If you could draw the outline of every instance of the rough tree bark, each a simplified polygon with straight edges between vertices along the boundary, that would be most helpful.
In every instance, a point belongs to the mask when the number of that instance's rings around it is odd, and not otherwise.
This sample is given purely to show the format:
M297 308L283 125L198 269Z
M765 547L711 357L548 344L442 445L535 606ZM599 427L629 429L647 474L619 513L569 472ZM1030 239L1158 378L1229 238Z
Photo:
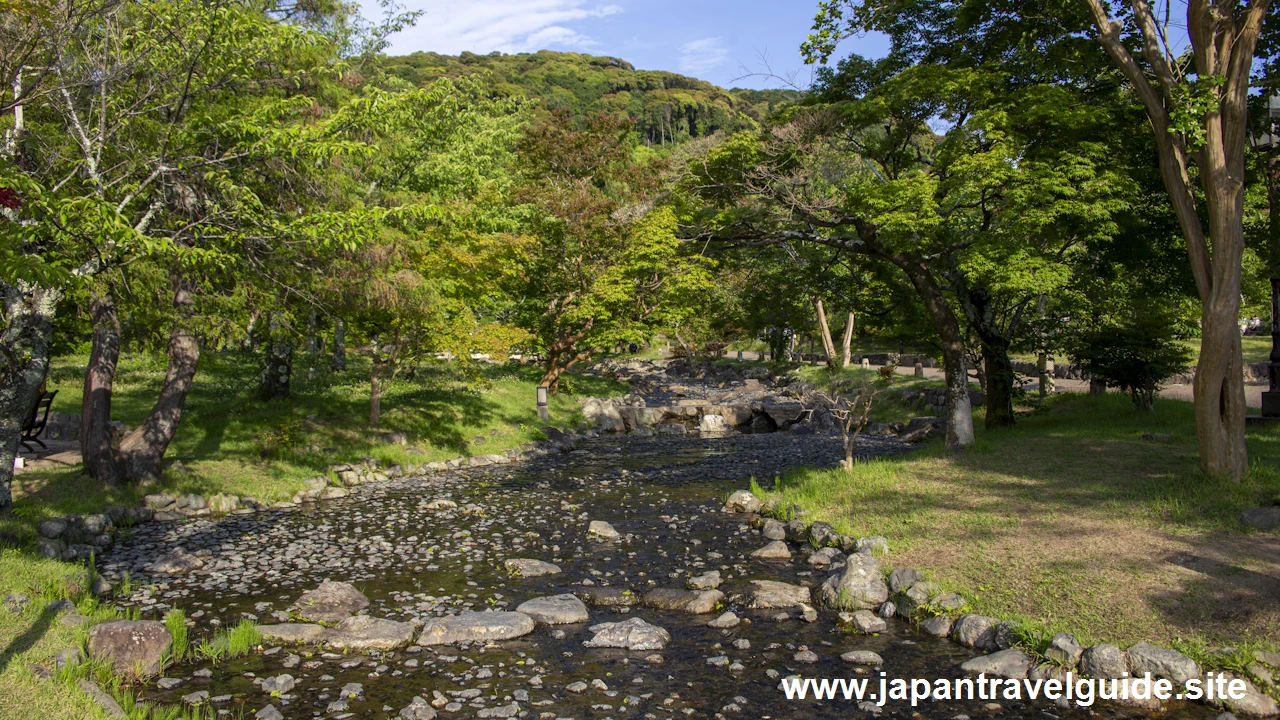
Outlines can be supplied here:
M848 314L847 321L844 330L842 341L841 368L848 368L851 363L851 345L855 324L855 314L851 310Z
M343 318L336 318L334 322L334 333L333 354L331 360L331 369L336 372L345 371L346 365L345 332L345 324Z
M114 376L117 369L120 351L120 325L113 299L108 290L100 294L95 294L91 301L91 316L94 327L89 361L85 372L80 431L80 448L86 473L101 484L115 485L121 480L113 449L110 425Z
M1270 4L1269 0L1249 0L1241 11L1239 0L1192 0L1187 3L1187 30L1195 65L1188 70L1200 78L1223 77L1224 84L1206 89L1220 101L1197 120L1197 130L1203 131L1198 147L1189 147L1182 133L1188 128L1174 128L1171 113L1185 104L1185 78L1174 62L1153 7L1145 0L1132 0L1132 18L1142 39L1142 66L1122 41L1123 22L1112 19L1101 0L1082 0L1091 13L1102 44L1143 103L1153 130L1162 177L1185 239L1192 270L1202 302L1202 343L1194 384L1196 426L1201 469L1208 474L1239 480L1249 468L1244 433L1246 411L1240 334L1238 329L1243 249L1243 196L1248 93L1256 43ZM1192 157L1203 192L1207 225L1203 224L1193 189Z
M811 297L811 301L814 307L821 338L826 356L826 363L827 367L834 370L837 366L836 351L824 308L823 300L815 295Z
M61 291L21 282L14 286L0 281L0 291L3 295L3 325L0 329L0 514L8 513L12 508L11 482L23 423L35 402L40 387L48 371L52 341L52 324Z
M895 253L886 256L905 273L922 300L941 341L946 389L947 413L946 447L953 450L972 444L974 440L972 405L969 395L964 342L957 317L924 259L915 253Z
M268 320L268 333L265 349L264 365L259 388L259 397L268 401L289 398L294 350L288 319L280 313L272 312Z
M168 350L168 370L159 395L146 419L121 442L117 455L118 464L125 479L131 481L160 477L163 457L178 428L186 396L196 373L200 352L197 339L188 326L193 299L186 282L174 277L174 306L178 314L170 336Z

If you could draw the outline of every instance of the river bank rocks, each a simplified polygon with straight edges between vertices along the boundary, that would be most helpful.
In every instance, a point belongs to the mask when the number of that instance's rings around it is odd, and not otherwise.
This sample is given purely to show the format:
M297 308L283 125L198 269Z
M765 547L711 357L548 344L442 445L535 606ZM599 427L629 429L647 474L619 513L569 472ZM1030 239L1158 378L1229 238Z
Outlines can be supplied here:
M128 678L150 677L160 674L166 654L171 648L173 639L163 622L118 620L99 624L91 628L88 635L88 652L91 657L109 663L116 674Z

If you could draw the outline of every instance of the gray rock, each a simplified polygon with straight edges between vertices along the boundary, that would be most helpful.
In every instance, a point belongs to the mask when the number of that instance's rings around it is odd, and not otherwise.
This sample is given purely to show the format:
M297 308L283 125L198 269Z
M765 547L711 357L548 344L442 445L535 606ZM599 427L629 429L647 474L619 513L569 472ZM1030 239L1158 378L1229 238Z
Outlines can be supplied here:
M332 648L348 650L390 650L409 644L412 640L416 628L409 622L399 622L362 615L357 615L343 620L332 630L325 635L325 643Z
M1257 529L1265 531L1280 528L1280 507L1273 506L1248 509L1243 512L1241 518L1244 524Z
M419 696L415 696L410 704L406 707L400 710L398 717L408 720L435 720L437 713L426 700Z
M965 607L967 603L959 594L952 592L946 592L939 595L932 600L932 604L937 607L944 610L959 610Z
M952 627L950 635L952 640L966 647L991 651L998 649L995 637L995 628L998 623L996 619L984 616L971 614L965 614L958 618Z
M1124 652L1118 646L1107 644L1097 644L1082 651L1080 668L1082 672L1090 677L1098 679L1118 679L1124 676L1128 670L1128 662Z
M847 662L860 665L883 665L883 659L879 654L870 651L856 650L841 654L841 659Z
M425 646L506 640L529 634L535 627L535 621L529 616L518 612L499 611L495 612L464 612L458 615L430 619L424 624L422 632L417 644Z
M936 637L945 637L949 635L953 624L950 618L946 616L934 616L923 620L920 624L920 629L927 634Z
M971 659L961 664L960 669L971 675L984 674L988 676L1018 679L1026 679L1033 664L1031 658L1019 648L1009 648L992 654Z
M758 559L769 560L782 560L791 558L791 552L786 542L780 541L774 541L751 553L751 557Z
M850 624L859 631L865 634L870 634L884 632L887 628L887 624L884 619L878 617L873 613L867 610L858 610L850 616Z
M556 564L535 559L517 558L504 560L504 566L508 571L521 577L529 578L562 573L561 568Z
M84 654L78 646L74 648L68 648L58 652L54 657L54 664L56 668L60 669L78 666L84 660Z
M747 490L737 490L730 495L725 504L725 510L728 511L742 513L755 513L762 507L763 503L753 494Z
M714 611L718 603L724 599L724 594L718 590L705 590L698 592L687 590L676 590L668 588L657 588L646 593L640 599L640 604L661 610L672 610L680 612L686 612L692 615L701 615Z
M749 583L747 607L752 609L788 608L810 603L811 599L810 588L775 581L753 580Z
M858 539L856 545L856 552L862 554L874 554L881 555L889 553L889 545L887 539L881 536L871 536Z
M916 583L924 579L922 573L912 568L895 568L889 575L888 584L890 591L895 594L900 593L909 588Z
M670 634L663 628L649 624L639 617L633 617L624 621L598 624L589 629L595 636L590 640L584 642L584 646L592 648L621 648L631 650L661 650L671 639Z
M585 622L590 618L586 605L574 594L565 594L534 598L517 606L516 611L531 617L534 621L553 625Z
M519 712L519 704L512 703L508 705L502 706L483 708L477 711L475 718L511 718L516 716Z
M189 553L178 547L143 568L149 572L159 574L177 574L190 572L203 567L204 563L201 559Z
M1228 684L1233 680L1240 679L1245 685L1244 697L1237 700L1229 696L1222 699L1224 705L1233 712L1252 717L1272 717L1280 714L1280 707L1274 699L1258 691L1256 687L1248 679L1240 678L1232 673L1224 671L1220 673Z
M785 532L787 540L798 543L805 543L808 539L809 527L800 517L792 520L785 525Z
M204 690L190 693L181 698L184 703L191 705L198 705L208 701L210 695L208 691L202 691Z
M708 627L719 629L727 629L735 627L739 625L741 621L737 615L730 611L727 611L715 619L707 623Z
M257 720L283 720L283 716L279 710L273 705L267 705L258 711L253 717Z
M78 680L77 686L99 706L107 717L116 720L126 720L127 716L123 709L112 696L107 693L95 682L85 679Z
M881 576L879 560L875 556L866 554L855 554L847 558L843 571L832 576L819 587L819 600L828 607L846 610L870 609L877 607L889 598L889 590Z
M289 609L305 620L313 622L324 622L337 623L369 606L369 598L348 583L325 580L315 589L305 592Z
M611 587L591 587L580 590L576 593L589 604L596 607L629 607L638 604L640 598L636 594L623 588Z
M88 647L90 656L110 663L117 675L129 677L146 677L158 675L162 668L162 662L172 643L172 637L163 622L118 620L99 624L89 630Z
M283 674L278 676L265 678L262 682L261 687L263 691L273 694L283 694L287 693L295 687L297 683L294 677L288 674Z
M1075 668L1079 663L1084 651L1074 636L1068 633L1059 633L1053 637L1046 651L1045 656L1068 668Z
M775 519L767 519L761 532L765 538L772 540L785 540L786 536L786 525Z
M68 525L65 519L59 518L42 521L38 526L38 532L42 537L50 539L56 539L61 537L67 529Z
M689 578L686 584L689 589L694 590L714 590L721 584L721 576L719 570L714 570Z
M317 624L285 623L287 624L260 625L258 628L264 639L287 643L296 644L318 643L323 641L329 629Z
M31 599L25 594L18 592L13 592L6 596L4 601L6 609L11 613L17 615L21 615L29 604Z
M179 686L185 681L178 678L165 678L161 678L157 680L157 686L164 690L170 690Z
M588 531L588 535L606 539L616 539L621 536L616 529L608 522L594 520L589 523Z
M818 567L826 567L844 561L845 555L836 547L824 547L810 555L807 560L808 565Z
M1166 678L1179 685L1192 678L1199 677L1199 667L1194 661L1179 652L1140 642L1128 648L1127 653L1130 673L1134 676L1140 676L1149 671L1154 677Z
M817 548L823 548L827 547L838 546L840 536L830 524L823 522L815 522L809 528L809 541Z

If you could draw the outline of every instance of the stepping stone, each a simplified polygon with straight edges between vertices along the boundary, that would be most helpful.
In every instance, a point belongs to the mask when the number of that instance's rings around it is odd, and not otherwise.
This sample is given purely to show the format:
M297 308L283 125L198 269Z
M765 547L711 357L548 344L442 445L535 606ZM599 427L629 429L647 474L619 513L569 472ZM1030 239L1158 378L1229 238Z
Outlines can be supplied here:
M601 607L627 607L636 605L639 601L639 596L629 590L612 587L592 587L577 591L578 595L592 606Z
M889 588L881 577L880 562L875 556L864 554L855 554L846 559L843 571L830 577L819 587L819 597L822 603L828 607L846 610L873 609L887 601L889 596Z
M524 578L529 578L562 573L561 567L552 563L534 559L521 559L509 559L504 562L504 567L510 572Z
M260 625L258 628L264 639L293 644L304 644L319 643L323 641L329 629L317 624L286 623L284 624Z
M692 614L703 614L713 612L717 606L725 597L724 593L717 590L708 590L699 592L660 588L647 592L641 599L641 604L650 607L663 610L686 612Z
M750 556L757 559L772 560L791 559L791 552L785 541L778 540L772 542L757 550L752 552Z
M616 539L621 536L612 525L605 521L594 520L589 523L588 531L588 535L604 539Z
M752 580L748 592L749 599L747 606L750 609L790 608L798 605L807 604L811 601L810 588L775 581L759 580Z
M727 611L716 619L707 623L708 627L719 629L727 629L735 627L740 624L741 621L739 617L731 611Z
M725 510L730 512L745 513L755 513L764 505L754 494L747 490L737 490L730 495L726 502Z
M289 609L300 617L311 622L324 622L337 623L368 607L370 603L366 596L348 583L325 580L315 589L305 592Z
M878 617L873 613L867 610L860 610L849 616L843 613L841 615L842 619L847 616L850 624L860 632L867 634L883 632L887 630L887 624L884 619Z
M1033 664L1031 658L1022 650L1018 648L1010 648L990 655L973 658L959 665L962 670L971 675L984 674L988 676L1016 679L1025 679Z
M516 612L525 614L537 622L553 625L585 622L590 618L586 605L574 595L568 593L559 595L534 598L517 606Z
M414 624L407 622L399 622L362 615L358 615L344 620L325 636L326 643L330 648L346 650L391 650L408 644L412 641L415 630Z
M717 588L721 582L721 576L719 570L713 570L691 578L686 583L688 588L692 590L712 590Z
M458 615L430 619L425 623L417 644L425 646L467 643L513 639L531 633L535 627L535 621L524 613L505 611L494 612L464 612Z
M204 563L200 558L186 552L180 547L174 549L167 554L147 565L142 568L148 572L158 574L178 574L190 572L203 567Z
M856 650L843 653L840 658L847 662L860 665L882 665L884 661L880 655L872 651Z
M595 637L583 643L586 648L619 648L631 650L662 650L672 637L665 629L648 623L637 616L624 621L598 624L589 628Z

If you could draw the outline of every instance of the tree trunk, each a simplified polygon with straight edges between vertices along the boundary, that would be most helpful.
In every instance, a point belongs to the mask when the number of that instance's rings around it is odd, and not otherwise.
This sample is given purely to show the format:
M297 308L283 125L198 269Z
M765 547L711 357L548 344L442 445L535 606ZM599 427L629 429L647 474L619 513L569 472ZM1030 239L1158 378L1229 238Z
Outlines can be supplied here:
M811 296L811 300L814 306L822 342L826 356L826 363L827 367L833 370L837 368L836 351L828 323L822 299L816 296Z
M849 368L851 361L851 343L853 335L855 322L855 314L850 310L847 320L843 335L842 341L841 368Z
M1008 352L1008 343L1001 338L982 338L981 345L983 359L986 370L985 423L988 428L1011 426L1015 424L1012 402L1013 392L1016 378Z
M1106 393L1106 384L1104 381L1094 378L1090 378L1089 391L1089 395L1102 395Z
M1207 473L1239 480L1248 469L1247 451L1244 440L1244 430L1246 410L1243 377L1241 340L1238 326L1239 298L1239 294L1226 298L1219 297L1203 306L1201 352L1194 380L1195 414L1201 467Z
M294 349L288 320L279 313L272 312L268 321L268 337L265 347L264 365L259 388L259 396L264 400L270 401L289 398Z
M11 481L23 423L28 416L48 371L52 341L52 327L57 303L62 295L60 291L20 282L16 287L0 281L4 304L3 324L0 328L0 515L12 510Z
M380 423L380 403L383 390L380 381L381 364L376 355L371 364L370 379L371 392L369 422L370 427L378 427Z
M947 414L946 447L953 450L972 444L974 440L972 407L969 395L964 343L959 324L954 312L924 260L913 254L897 253L887 257L907 275L923 302L940 339L946 388Z
M169 360L168 371L159 395L146 419L121 442L118 454L118 464L126 480L133 481L160 477L163 457L178 428L184 403L196 373L199 357L199 346L196 338L186 326L193 301L185 282L175 278L174 305L179 315L171 332L168 353Z
M120 326L114 302L109 290L91 299L91 318L94 326L90 358L85 374L79 439L85 472L100 483L106 485L116 485L121 478L113 446L110 426L114 376L117 369L120 351Z
M331 360L331 369L336 372L345 371L346 367L345 332L345 324L343 318L336 318L334 322L334 335L333 354Z

